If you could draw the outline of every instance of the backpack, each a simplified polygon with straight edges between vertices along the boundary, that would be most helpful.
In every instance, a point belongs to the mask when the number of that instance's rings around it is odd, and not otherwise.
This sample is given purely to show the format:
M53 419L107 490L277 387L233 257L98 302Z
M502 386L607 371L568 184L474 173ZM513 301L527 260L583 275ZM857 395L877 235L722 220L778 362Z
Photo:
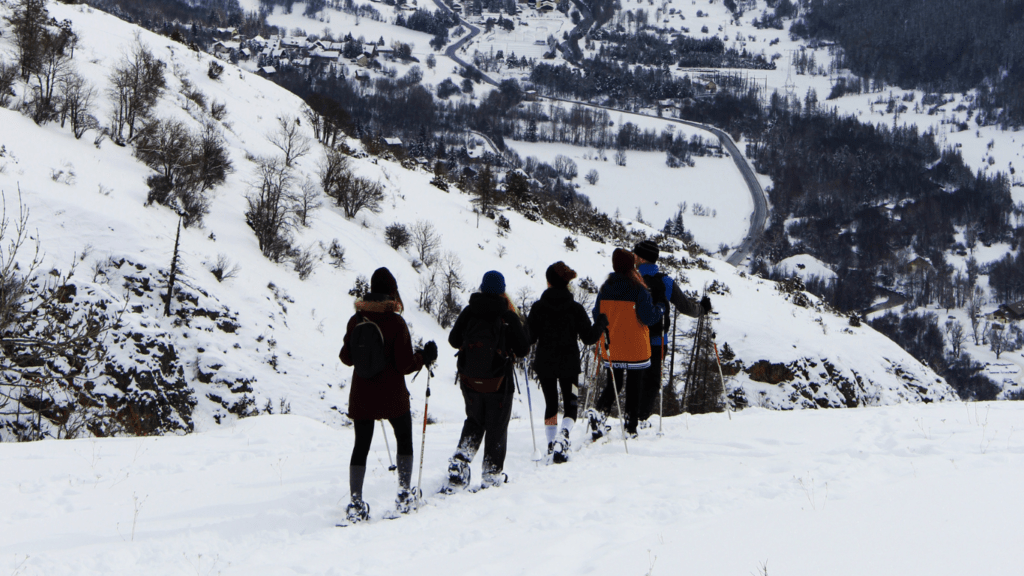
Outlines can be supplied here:
M381 373L386 366L384 339L381 329L377 324L360 314L360 321L352 330L350 335L351 357L353 361L355 374L364 379L370 379Z
M463 344L458 354L457 366L461 381L468 387L478 392L490 393L499 391L503 383L508 357L505 351L505 322L500 318L488 320L473 318L468 321L463 338Z
M666 274L660 272L653 275L642 276L649 289L654 284L659 284L662 289L660 297L655 298L653 289L651 289L652 295L652 304L662 303L664 305L666 312L670 310L670 301L669 299L671 295L669 287L665 286L665 282ZM667 322L667 313L655 324L649 327L652 335L659 335L667 330L670 324Z

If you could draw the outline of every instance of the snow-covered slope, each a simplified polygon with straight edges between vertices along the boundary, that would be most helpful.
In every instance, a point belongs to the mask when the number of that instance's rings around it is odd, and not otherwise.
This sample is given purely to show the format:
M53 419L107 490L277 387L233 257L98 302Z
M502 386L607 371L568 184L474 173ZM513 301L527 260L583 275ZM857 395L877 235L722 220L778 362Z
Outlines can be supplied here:
M557 574L863 576L1018 574L1024 560L1017 530L1024 503L1017 495L1024 466L1023 403L965 404L958 403L789 413L750 409L728 418L723 414L667 419L664 438L643 434L625 455L620 439L582 449L568 464L537 467L529 458L531 447L526 422L513 421L506 469L512 480L504 486L442 500L428 495L428 504L412 516L335 529L347 492L347 458L353 435L298 416L261 416L188 437L100 439L1 445L0 573L26 576L174 574L271 575L299 574L370 575ZM451 423L429 427L423 481L428 493L439 486L461 426ZM365 495L377 515L392 505L396 483L378 433L370 458Z
M449 383L455 367L444 329L414 305L424 269L413 268L414 255L388 247L382 236L385 225L430 221L441 234L443 249L458 258L465 283L464 300L488 269L503 271L510 293L529 302L545 288L544 269L558 259L600 283L610 270L611 247L578 236L578 251L567 252L563 240L571 232L509 212L510 231L502 234L491 219L476 220L469 197L430 186L431 174L372 157L351 160L355 173L382 183L388 196L379 214L364 212L347 221L339 209L326 204L297 235L296 244L313 250L321 258L315 272L303 282L288 264L274 264L263 257L243 216L257 157L280 153L267 139L280 117L299 114L301 100L273 84L229 65L218 81L206 76L210 58L90 8L53 3L48 7L57 20L70 19L83 38L74 58L77 68L105 95L108 72L137 37L167 64L168 87L157 108L156 117L181 119L195 129L209 117L178 93L185 78L212 101L226 102L227 116L221 124L235 170L216 191L203 229L183 229L181 237L186 286L175 304L178 318L163 318L160 303L178 220L169 209L144 205L150 169L107 139L94 145L95 131L78 140L54 123L40 126L12 109L0 109L0 186L10 208L21 196L49 265L65 269L78 258L77 284L124 307L126 327L110 343L125 373L138 361L152 369L154 361L124 339L145 339L146 346L173 345L174 360L164 368L194 390L195 410L190 425L205 431L242 413L290 404L291 411L335 426L344 424L350 373L336 360L346 322L351 313L355 280L384 265L393 270L408 307L405 316L416 338L440 342L439 377ZM698 293L711 285L719 345L726 343L737 353L727 384L750 404L780 408L866 405L953 399L956 395L935 374L869 327L850 327L847 318L829 312L808 295L783 293L772 283L740 274L721 260L686 257L685 288ZM431 407L441 422L461 420L461 398L448 384L435 396ZM237 277L219 283L208 270L221 254L240 267ZM296 180L316 179L320 148L295 162ZM335 238L346 249L344 268L330 267L325 249ZM110 117L110 103L101 95L94 113L103 122ZM416 407L422 402L423 378L411 386ZM765 363L785 365L786 370L764 370ZM0 41L4 53L11 54L7 34ZM145 393L131 380L121 386ZM681 332L693 321L682 317Z

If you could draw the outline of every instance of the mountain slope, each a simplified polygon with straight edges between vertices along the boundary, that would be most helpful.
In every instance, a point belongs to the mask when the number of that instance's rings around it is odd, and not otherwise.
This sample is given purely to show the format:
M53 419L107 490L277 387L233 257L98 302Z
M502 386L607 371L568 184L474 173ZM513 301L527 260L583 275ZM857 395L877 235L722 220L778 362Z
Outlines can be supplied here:
M382 230L391 223L431 222L442 236L442 260L461 270L463 302L487 269L505 273L509 293L530 301L544 289L543 270L560 258L599 284L610 269L611 247L578 236L578 251L565 252L566 230L506 211L511 230L503 232L488 218L477 219L469 196L443 192L428 184L433 174L360 153L350 161L355 173L383 185L387 197L378 214L362 211L351 221L328 202L296 236L296 245L311 248L319 264L305 282L289 266L264 259L244 215L257 164L250 159L280 154L266 137L277 129L277 118L298 115L302 102L276 85L228 65L218 81L206 76L210 58L89 8L52 3L48 8L57 20L70 19L83 38L74 58L79 71L105 95L108 72L137 38L166 63L168 85L154 116L179 119L194 130L211 117L182 94L183 80L213 101L225 102L228 116L220 124L235 171L215 191L205 227L182 230L181 249L186 285L176 296L176 318L162 318L161 302L178 220L168 208L146 205L148 168L123 149L89 131L80 141L54 123L39 126L12 109L0 109L1 184L10 212L19 191L49 266L65 269L77 258L76 284L124 309L124 325L109 343L122 369L110 372L99 388L111 394L159 395L130 378L119 388L111 383L140 361L151 371L161 360L139 350L173 344L173 356L162 375L193 390L194 410L185 395L167 418L178 423L168 430L207 430L240 414L290 405L291 411L335 426L343 424L350 372L335 359L354 300L348 293L360 275L368 277L379 265L393 270L409 309L404 314L416 338L436 340L441 346L438 376L447 382L455 368L444 330L414 304L428 269L413 267L414 255L386 245ZM947 384L901 349L869 327L849 327L847 318L829 312L808 295L781 293L773 283L746 276L712 257L684 255L686 288L698 293L711 285L719 344L728 343L737 355L728 384L738 402L780 408L885 404L956 399ZM431 405L442 422L461 420L461 399L448 388ZM322 151L318 148L294 162L295 181L315 180ZM755 366L759 361L788 365L793 378L768 384ZM219 283L208 270L220 255L241 267L236 277ZM325 252L335 238L345 249L345 267L336 270ZM111 112L108 98L99 96L94 114L104 122ZM411 386L416 407L422 398L422 377ZM20 84L16 104L24 98L25 86ZM681 333L693 322L681 317ZM0 39L9 55L8 34ZM233 328L218 327L225 318Z

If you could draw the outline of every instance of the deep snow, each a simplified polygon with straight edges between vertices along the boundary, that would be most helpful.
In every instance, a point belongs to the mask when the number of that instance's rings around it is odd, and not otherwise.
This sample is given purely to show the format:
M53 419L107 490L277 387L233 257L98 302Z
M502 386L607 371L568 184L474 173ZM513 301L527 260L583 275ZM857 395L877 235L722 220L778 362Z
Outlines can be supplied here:
M352 441L351 429L335 430L298 415L250 418L212 432L181 437L56 441L0 445L0 498L6 503L0 521L0 571L18 575L165 574L584 574L763 574L805 575L1018 574L1024 565L1017 529L1024 505L1017 495L1024 462L1021 403L948 404L782 413L760 410L666 419L664 438L645 431L625 455L620 439L582 449L565 465L538 466L528 459L532 451L527 421L513 420L506 468L512 481L498 488L442 499L431 496L416 515L346 528L334 528L347 494L347 460ZM428 427L424 485L430 492L438 487L461 426L453 423ZM365 492L376 517L393 502L395 484L377 428ZM433 381L434 397L458 394L448 383Z

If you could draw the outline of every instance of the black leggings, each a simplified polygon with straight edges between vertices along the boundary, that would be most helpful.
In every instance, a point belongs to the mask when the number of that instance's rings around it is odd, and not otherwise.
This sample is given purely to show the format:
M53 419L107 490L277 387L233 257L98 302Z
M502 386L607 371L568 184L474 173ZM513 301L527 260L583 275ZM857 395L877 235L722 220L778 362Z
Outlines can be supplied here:
M355 441L350 462L350 466L365 466L373 437L376 420L354 420ZM397 447L397 455L413 456L413 445L411 412L395 418L388 419L394 431Z
M577 420L578 402L577 396L572 390L578 383L578 375L565 375L557 377L543 377L539 378L545 401L544 419L547 420L556 417L558 410L558 389L561 388L563 403L563 411L564 417Z

